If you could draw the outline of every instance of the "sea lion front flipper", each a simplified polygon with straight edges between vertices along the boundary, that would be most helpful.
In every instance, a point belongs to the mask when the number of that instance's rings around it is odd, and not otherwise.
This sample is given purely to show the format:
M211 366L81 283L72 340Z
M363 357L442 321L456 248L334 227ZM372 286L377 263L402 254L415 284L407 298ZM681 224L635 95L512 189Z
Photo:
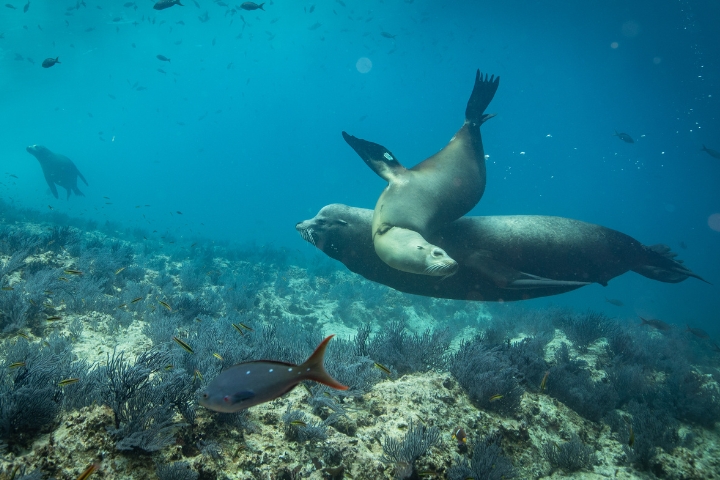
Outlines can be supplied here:
M492 258L492 253L487 251L479 251L474 253L466 260L465 265L479 272L482 276L487 278L491 281L498 287L502 289L517 290L530 290L539 288L562 287L578 287L588 285L592 282L586 282L555 280L542 277L526 273L518 270Z
M53 181L45 170L45 168L43 168L43 172L44 176L53 196L57 199L59 198L57 189Z
M358 154L370 168L382 178L390 183L400 174L406 170L395 158L393 154L384 146L352 136L343 131L342 134L345 140Z
M496 92L499 85L499 77L491 76L489 79L487 73L484 77L478 68L476 75L475 84L466 108L466 122L479 126L487 120L496 114L485 114L484 112L492 100Z

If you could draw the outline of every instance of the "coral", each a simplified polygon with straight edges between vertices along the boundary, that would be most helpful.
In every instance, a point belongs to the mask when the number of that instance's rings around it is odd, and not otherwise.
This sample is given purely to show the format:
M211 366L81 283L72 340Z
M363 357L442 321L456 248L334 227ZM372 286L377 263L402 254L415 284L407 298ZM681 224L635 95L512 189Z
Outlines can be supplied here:
M474 445L472 457L470 462L463 458L458 458L457 464L448 469L447 476L450 480L498 480L515 478L516 474L515 470L511 462L503 454L500 444L500 436L494 435L490 435L483 438Z
M677 431L677 424L666 412L649 409L647 405L642 405L633 401L628 405L627 410L632 416L630 422L624 419L620 422L616 421L614 430L618 432L629 463L634 465L642 470L649 470L657 453L659 448L669 453L679 444L679 437ZM633 432L634 442L629 442L631 428Z
M502 347L489 348L483 344L481 338L476 338L475 340L463 343L456 354L451 359L449 369L459 383L467 392L473 402L481 408L496 411L507 415L512 413L518 409L523 391L519 384L520 373L507 359L502 352Z
M552 467L561 469L568 473L573 472L591 467L597 461L595 450L591 447L584 444L577 435L573 435L570 440L558 446L554 443L550 442L545 444L542 449L542 454Z
M358 348L366 351L369 357L381 364L394 367L400 375L418 372L423 372L444 366L446 362L445 356L450 344L451 338L447 330L427 330L422 334L408 334L402 322L394 322L382 329L374 338L370 339L366 346Z
M409 423L408 431L404 438L400 441L386 435L383 441L383 462L394 464L396 468L395 474L397 478L407 478L412 475L414 468L414 462L440 441L440 431L435 427L427 427L423 425L414 425L411 419Z
M159 480L197 480L199 473L193 470L188 462L180 461L156 466L156 474Z
M556 352L555 358L556 364L550 368L547 383L547 393L556 398L585 418L596 422L609 412L614 409L618 401L618 395L613 386L609 383L592 380L590 371L586 369L586 361L570 359L568 345L564 343Z
M580 351L585 352L591 343L602 337L612 336L617 329L617 325L604 315L600 313L592 312L588 312L581 314L575 314L568 312L564 312L556 316L555 323L558 328L562 329L565 334L573 343L574 347Z

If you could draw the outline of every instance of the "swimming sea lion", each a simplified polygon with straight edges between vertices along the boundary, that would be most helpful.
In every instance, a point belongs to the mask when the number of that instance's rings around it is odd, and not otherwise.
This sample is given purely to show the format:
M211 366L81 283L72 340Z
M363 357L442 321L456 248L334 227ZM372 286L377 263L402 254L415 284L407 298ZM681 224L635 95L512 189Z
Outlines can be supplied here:
M344 139L376 173L388 182L376 205L372 223L372 237L377 255L391 267L405 272L435 276L445 276L453 274L457 269L457 263L441 249L426 240L434 231L466 214L478 203L484 192L486 180L485 156L479 127L495 114L484 114L499 85L499 77L483 77L478 69L473 90L467 105L464 124L446 146L439 152L410 169L404 168L389 150L378 144L362 140L342 132Z
M40 164L44 174L47 183L54 197L58 199L58 193L55 184L59 185L67 190L67 199L73 191L76 195L85 196L77 187L77 180L78 176L87 186L89 184L72 161L63 155L55 154L45 147L38 145L33 145L26 148L29 153L36 157Z
M382 262L375 253L370 230L373 211L333 203L322 208L314 218L297 224L296 229L302 237L332 258L340 261L350 270L368 279L407 293L439 298L487 301L514 301L564 293L592 283L606 285L609 280L630 270L655 280L672 283L680 282L691 276L705 281L675 260L668 247L660 245L648 247L629 236L608 228L566 218L545 216L509 216L463 217L438 230L428 239L446 251L460 264L456 274L443 280L399 271Z

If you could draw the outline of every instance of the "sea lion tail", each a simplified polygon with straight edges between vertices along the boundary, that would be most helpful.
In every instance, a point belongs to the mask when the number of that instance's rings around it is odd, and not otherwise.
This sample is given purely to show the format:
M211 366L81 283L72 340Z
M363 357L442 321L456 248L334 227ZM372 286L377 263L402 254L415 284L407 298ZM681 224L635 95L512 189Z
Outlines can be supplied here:
M639 274L651 279L668 283L678 283L683 281L689 277L694 277L706 283L712 284L693 272L682 264L682 260L676 260L677 254L673 252L667 245L659 244L649 246L641 246L646 254L645 263L631 269Z
M499 77L492 76L488 78L487 73L484 77L478 68L476 75L475 84L466 108L466 122L479 126L487 120L496 114L484 114L485 110L492 100L497 90L499 83Z

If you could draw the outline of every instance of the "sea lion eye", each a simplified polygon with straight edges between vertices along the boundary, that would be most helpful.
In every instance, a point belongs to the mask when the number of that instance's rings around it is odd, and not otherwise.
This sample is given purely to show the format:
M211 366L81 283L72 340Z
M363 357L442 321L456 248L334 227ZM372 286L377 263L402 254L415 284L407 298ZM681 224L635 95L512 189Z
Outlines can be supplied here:
M203 396L203 398L207 399L209 397L208 393L204 393Z
M421 245L417 245L417 249L421 250L425 248Z

